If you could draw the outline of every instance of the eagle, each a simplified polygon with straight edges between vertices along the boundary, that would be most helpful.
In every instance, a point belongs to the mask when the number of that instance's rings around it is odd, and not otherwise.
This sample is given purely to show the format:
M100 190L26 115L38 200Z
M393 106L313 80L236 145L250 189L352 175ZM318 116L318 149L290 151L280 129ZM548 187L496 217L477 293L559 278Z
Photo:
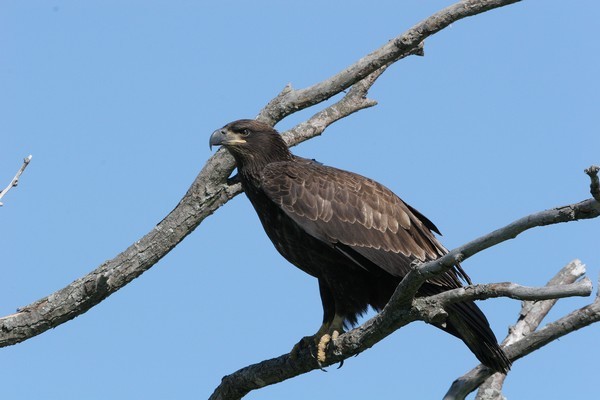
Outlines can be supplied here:
M441 234L431 221L380 183L355 173L324 165L315 161L293 155L279 133L269 125L256 120L242 119L230 123L212 133L209 142L210 147L217 145L224 147L233 155L243 190L254 208L266 233L279 253L293 265L317 279L323 310L323 323L314 336L304 338L304 343L310 343L319 347L357 323L359 317L370 307L377 311L384 307L413 263L432 261L448 253L433 233ZM447 305L447 319L437 327L461 339L482 363L495 371L506 373L512 364L500 347L485 315L471 300ZM458 263L451 269L426 281L418 291L417 296L429 296L460 287L471 280ZM320 351L319 361L324 361Z

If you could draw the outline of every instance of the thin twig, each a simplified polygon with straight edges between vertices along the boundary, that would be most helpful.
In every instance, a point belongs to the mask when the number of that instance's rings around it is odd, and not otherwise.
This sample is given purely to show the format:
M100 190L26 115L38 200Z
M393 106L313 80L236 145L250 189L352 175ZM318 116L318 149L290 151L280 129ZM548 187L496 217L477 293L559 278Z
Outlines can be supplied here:
M30 156L24 158L23 163L23 164L18 171L15 176L6 188L0 192L0 200L8 193L9 190L18 185L19 180L21 175L29 164L32 158L32 155L28 155ZM0 206L4 204L0 201Z
M430 297L429 301L439 302L441 307L457 302L479 300L501 297L506 297L518 300L525 300L532 301L556 299L577 296L586 297L590 295L593 289L592 283L587 277L577 282L554 286L532 287L524 286L510 282L472 285L446 291Z

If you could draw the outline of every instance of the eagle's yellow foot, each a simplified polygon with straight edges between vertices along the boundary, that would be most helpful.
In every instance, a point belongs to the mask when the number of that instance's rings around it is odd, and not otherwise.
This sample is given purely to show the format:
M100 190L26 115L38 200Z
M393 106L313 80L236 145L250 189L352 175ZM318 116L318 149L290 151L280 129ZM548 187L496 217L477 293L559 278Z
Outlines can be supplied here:
M321 337L317 346L317 361L320 367L325 363L326 359L326 353L328 345L331 341L337 339L339 336L339 332L335 329L330 336L330 334L326 334Z
M290 353L291 360L296 359L301 351L308 348L312 357L316 359L319 366L323 371L322 365L326 360L326 354L329 343L333 340L337 339L340 334L344 332L343 327L344 318L336 314L332 321L324 322L316 333L312 336L303 337L293 348ZM343 364L343 361L340 366Z

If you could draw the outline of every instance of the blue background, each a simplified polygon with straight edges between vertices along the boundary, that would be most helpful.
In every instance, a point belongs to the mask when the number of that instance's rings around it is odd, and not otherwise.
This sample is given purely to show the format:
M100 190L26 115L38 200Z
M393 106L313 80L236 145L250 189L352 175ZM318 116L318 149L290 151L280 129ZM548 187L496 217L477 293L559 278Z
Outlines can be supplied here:
M0 8L0 186L6 185L29 153L34 156L19 185L6 196L0 212L1 251L0 314L5 315L59 289L111 258L154 227L179 201L208 157L209 133L233 119L252 117L289 82L300 89L329 77L452 1L211 2L189 1L1 1ZM600 51L597 27L599 2L524 2L456 23L426 41L426 56L404 59L386 71L369 93L380 104L334 124L324 135L294 148L295 153L365 175L382 182L434 221L444 234L442 242L451 249L527 214L589 198L589 181L582 169L600 162L598 126ZM208 219L150 271L84 315L28 341L1 350L2 391L6 399L207 398L223 376L246 365L287 352L301 337L315 332L322 318L316 281L283 261L269 242L247 200L240 195ZM461 342L421 322L402 329L337 370L315 372L248 394L247 399L368 398L441 398L453 380L477 364L475 358ZM596 286L600 265L597 219L535 229L468 260L463 265L476 283L511 281L527 285L542 285L571 259L581 258ZM504 388L508 398L597 397L598 324L568 336L515 363ZM515 300L497 299L480 303L499 338L516 319L521 304ZM588 303L591 299L560 300L548 319L554 319ZM285 119L276 128L285 131L321 108L314 108Z

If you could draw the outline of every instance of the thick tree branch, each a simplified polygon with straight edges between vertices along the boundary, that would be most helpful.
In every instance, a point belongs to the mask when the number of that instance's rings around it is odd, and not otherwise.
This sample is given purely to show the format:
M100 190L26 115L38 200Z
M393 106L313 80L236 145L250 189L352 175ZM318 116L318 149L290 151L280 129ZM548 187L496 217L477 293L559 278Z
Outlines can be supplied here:
M8 191L17 186L21 175L29 164L32 158L31 154L29 156L24 158L23 163L23 164L17 172L15 176L14 177L6 188L0 192L0 200L8 193ZM0 207L4 204L0 201Z

